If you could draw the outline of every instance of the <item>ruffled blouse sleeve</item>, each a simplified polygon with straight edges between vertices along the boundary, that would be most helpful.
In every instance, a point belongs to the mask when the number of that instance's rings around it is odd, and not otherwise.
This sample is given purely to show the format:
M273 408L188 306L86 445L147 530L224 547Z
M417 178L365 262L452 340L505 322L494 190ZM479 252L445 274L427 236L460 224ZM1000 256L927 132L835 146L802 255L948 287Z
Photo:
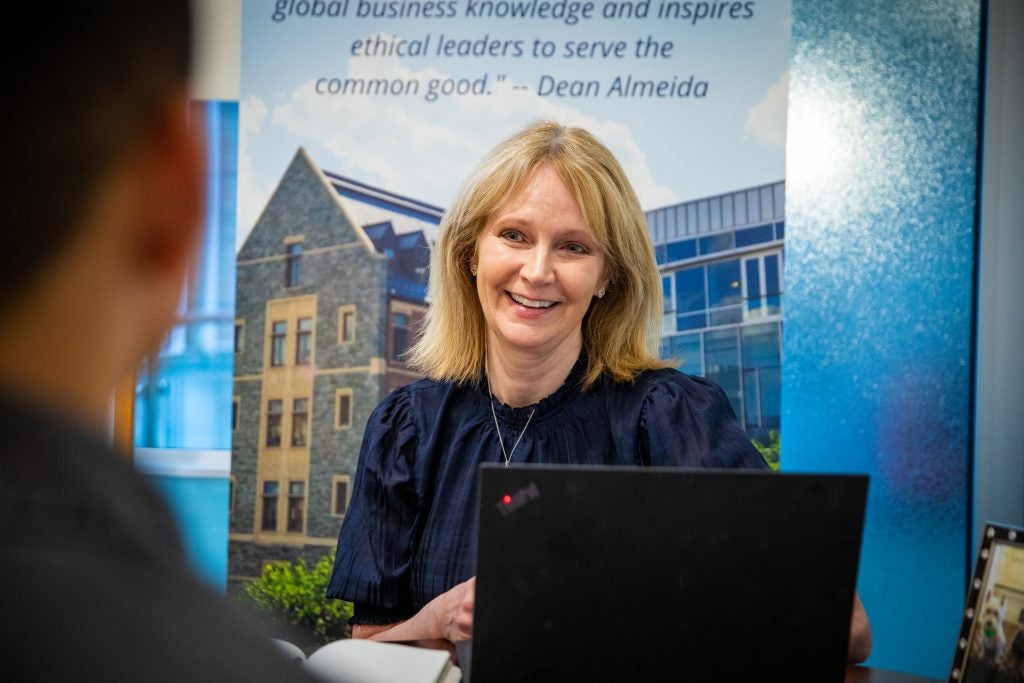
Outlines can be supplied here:
M419 527L419 507L415 489L414 468L417 439L408 390L401 388L394 391L375 408L366 425L353 486L353 495L341 527L332 575L327 592L327 596L351 601L357 605L354 624L390 623L410 617L414 613L409 586L413 541Z
M727 396L719 385L703 377L686 375L675 371L670 371L658 376L645 396L641 414L641 449L650 459L649 466L668 466L767 469L767 464L738 422Z

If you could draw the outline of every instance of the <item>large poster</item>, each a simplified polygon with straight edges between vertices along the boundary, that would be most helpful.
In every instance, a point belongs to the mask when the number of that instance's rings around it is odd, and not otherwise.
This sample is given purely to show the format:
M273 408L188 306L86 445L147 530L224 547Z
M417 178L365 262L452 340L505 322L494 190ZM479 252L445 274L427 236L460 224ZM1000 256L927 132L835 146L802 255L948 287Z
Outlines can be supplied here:
M791 6L784 1L682 2L663 0L282 0L244 2L240 110L230 575L238 580L258 575L263 561L331 554L345 509L366 418L388 390L416 378L401 361L426 306L427 259L442 213L471 169L490 147L527 123L541 117L589 129L619 157L647 212L665 294L663 350L687 372L712 377L724 387L740 420L759 444L777 443L783 306L784 160Z

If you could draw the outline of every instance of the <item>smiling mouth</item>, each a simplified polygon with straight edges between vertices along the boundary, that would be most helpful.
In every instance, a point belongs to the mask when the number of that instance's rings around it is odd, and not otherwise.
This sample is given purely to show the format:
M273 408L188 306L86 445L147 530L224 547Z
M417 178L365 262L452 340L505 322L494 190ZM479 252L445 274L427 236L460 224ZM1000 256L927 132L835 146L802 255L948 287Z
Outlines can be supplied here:
M510 298L517 303L528 308L541 309L549 308L557 303L552 301L534 300L508 292Z

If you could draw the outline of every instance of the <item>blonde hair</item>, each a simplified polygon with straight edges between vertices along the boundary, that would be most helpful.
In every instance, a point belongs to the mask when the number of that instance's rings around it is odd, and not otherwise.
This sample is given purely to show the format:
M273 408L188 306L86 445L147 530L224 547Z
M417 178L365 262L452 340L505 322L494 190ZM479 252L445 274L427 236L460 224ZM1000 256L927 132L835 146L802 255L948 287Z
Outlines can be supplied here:
M516 194L541 164L550 164L575 198L584 219L604 250L608 294L593 300L582 324L583 347L589 362L582 386L588 388L606 371L615 381L628 381L644 370L670 366L657 356L662 300L661 285L644 215L634 191L618 161L604 145L585 129L565 127L550 121L538 121L503 141L490 151L466 181L442 220L439 241L433 252L428 293L430 304L420 336L408 355L411 365L433 379L460 383L481 380L485 360L487 328L470 269L475 256L477 240L491 216Z

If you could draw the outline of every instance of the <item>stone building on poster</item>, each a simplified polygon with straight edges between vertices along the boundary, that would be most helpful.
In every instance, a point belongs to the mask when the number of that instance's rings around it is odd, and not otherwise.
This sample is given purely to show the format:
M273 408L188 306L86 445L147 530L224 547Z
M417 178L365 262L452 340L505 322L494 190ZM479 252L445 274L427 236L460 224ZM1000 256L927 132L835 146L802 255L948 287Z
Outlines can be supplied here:
M332 552L348 501L364 425L372 409L391 389L418 378L401 361L425 311L430 239L440 221L442 209L324 171L299 148L237 256L236 309L232 428L231 504L228 572L232 583L258 576L267 561L305 558L311 563Z

